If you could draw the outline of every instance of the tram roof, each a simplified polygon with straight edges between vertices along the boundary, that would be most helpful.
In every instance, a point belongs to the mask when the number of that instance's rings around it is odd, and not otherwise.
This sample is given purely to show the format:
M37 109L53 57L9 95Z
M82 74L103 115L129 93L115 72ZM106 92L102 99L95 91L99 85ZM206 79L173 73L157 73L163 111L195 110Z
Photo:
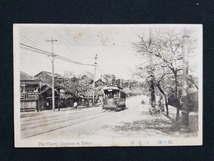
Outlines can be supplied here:
M104 90L119 90L124 92L121 87L109 86L107 86L102 89Z

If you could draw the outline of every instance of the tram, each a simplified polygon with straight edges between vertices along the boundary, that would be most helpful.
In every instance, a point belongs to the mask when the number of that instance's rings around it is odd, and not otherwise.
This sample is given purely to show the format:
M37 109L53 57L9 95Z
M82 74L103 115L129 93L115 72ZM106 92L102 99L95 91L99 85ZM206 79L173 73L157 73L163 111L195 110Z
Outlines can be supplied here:
M123 88L111 86L106 86L108 87L104 87L102 91L103 91L103 102L102 107L103 109L116 110L114 111L124 110L126 107L126 93L121 89Z

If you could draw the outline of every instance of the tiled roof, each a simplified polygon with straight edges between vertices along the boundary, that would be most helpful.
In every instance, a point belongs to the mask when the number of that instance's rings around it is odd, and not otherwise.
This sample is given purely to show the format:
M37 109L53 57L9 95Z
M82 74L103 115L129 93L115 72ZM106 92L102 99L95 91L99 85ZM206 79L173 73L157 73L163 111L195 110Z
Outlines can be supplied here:
M36 79L32 76L22 71L20 71L20 80L34 80Z
M39 74L44 73L52 77L52 73L50 72L45 71L41 71L41 72L34 76L35 77L37 77ZM62 78L64 77L59 74L55 73L54 72L54 77L61 78Z

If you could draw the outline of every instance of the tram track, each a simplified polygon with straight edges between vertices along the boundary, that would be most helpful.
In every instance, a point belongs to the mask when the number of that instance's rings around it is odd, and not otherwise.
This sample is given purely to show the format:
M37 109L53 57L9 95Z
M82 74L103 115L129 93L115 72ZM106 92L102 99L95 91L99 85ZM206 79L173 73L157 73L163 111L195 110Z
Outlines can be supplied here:
M51 118L61 116L61 114L65 113L63 114L67 115L69 112L69 114L73 114L74 115L84 113L82 112L87 113L85 112L89 113L93 111L97 111L97 109L93 109L95 110L85 111L82 110L78 111L73 110L59 111L55 112L49 111L45 111L45 113L41 112L37 113L32 116L32 114L27 117L25 116L24 118L21 114L21 123L25 122L26 121L31 121L43 119L45 117Z
M101 110L101 112L90 115L85 116L85 112L83 115L85 117L76 118L72 118L64 120L60 122L52 122L47 126L33 127L29 129L23 130L21 132L22 138L28 138L40 135L57 130L71 126L89 121L91 121L97 119L101 117L104 117L115 113L111 112L113 113L106 112L102 112Z
M84 115L80 115L73 117L73 115L67 115L64 119L63 116L58 116L56 120L56 118L49 119L48 117L46 120L39 121L41 122L36 122L36 126L35 123L33 125L29 123L30 124L26 124L22 126L21 130L26 130L38 127L46 126L49 126L49 122L53 123L51 124L58 123L62 123L66 121L70 121L81 118L82 117L84 117ZM103 112L99 112L95 113L87 114L87 116L97 115ZM39 126L37 126L37 124L38 125L39 124Z
M36 124L40 123L39 124L46 122L47 122L58 119L63 117L68 118L66 117L71 117L75 116L76 117L80 117L86 115L96 114L96 113L92 113L95 111L91 112L93 111L90 111L86 113L85 111L84 115L81 113L74 113L70 111L68 112L60 113L60 114L53 116L49 117L49 116L44 115L41 117L36 118L28 120L22 120L21 122L21 126L25 126L32 125L32 123ZM96 112L98 113L100 112Z

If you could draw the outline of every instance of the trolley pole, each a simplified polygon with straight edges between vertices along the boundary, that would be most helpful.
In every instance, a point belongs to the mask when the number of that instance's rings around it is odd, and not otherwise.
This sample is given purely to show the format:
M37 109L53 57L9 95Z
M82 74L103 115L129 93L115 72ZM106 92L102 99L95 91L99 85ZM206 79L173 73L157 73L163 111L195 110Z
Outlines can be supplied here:
M52 66L52 110L55 111L55 100L54 87L55 89L54 84L55 84L54 81L55 81L54 78L54 55L55 57L54 52L54 42L56 42L58 41L53 39L53 38L50 40L46 40L49 42L51 42L52 48L52 57L51 55L52 59L51 58Z
M95 85L96 77L96 73L97 59L97 53L95 56L94 70L94 75L93 88L93 105L95 102Z

